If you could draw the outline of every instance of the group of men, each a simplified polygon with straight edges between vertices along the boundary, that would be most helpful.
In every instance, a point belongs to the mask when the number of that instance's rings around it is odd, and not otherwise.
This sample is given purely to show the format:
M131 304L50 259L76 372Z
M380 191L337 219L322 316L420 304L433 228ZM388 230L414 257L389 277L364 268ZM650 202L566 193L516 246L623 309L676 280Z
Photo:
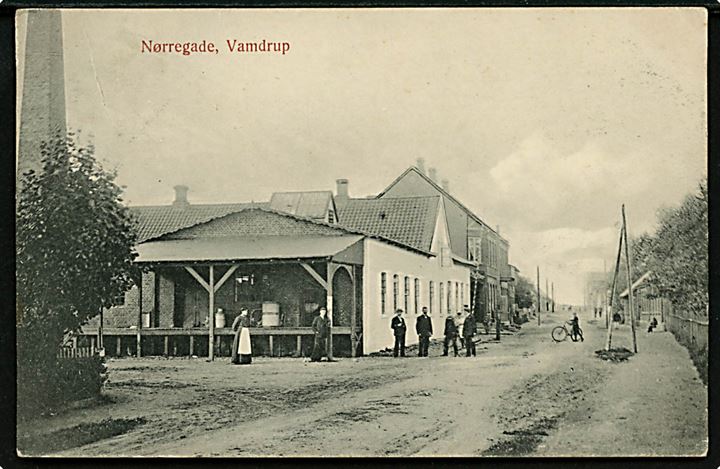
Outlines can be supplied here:
M460 339L466 350L466 356L476 356L475 342L473 338L476 333L477 325L476 320L469 307L465 306L465 319L463 321L462 312L457 312L457 319L450 316L446 317L444 328L443 356L448 356L449 348L452 344L454 356L458 357L458 338L462 335ZM419 339L419 357L428 357L429 341L433 334L432 320L428 315L428 307L422 307L422 314L417 317L415 328ZM405 341L407 328L402 309L397 309L395 315L391 321L391 327L395 340L393 351L393 357L405 357Z

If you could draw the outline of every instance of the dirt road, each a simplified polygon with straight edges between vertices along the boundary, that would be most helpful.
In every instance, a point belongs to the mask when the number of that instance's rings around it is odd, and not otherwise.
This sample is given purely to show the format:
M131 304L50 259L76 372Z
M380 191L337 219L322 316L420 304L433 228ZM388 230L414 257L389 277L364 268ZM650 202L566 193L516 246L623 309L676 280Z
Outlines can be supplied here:
M111 379L102 402L19 428L19 447L27 454L51 454L67 456L125 455L263 456L268 455L496 455L619 454L700 454L705 450L707 430L707 390L699 380L686 351L676 344L670 334L640 334L641 353L625 363L607 363L596 358L593 352L601 347L605 332L599 326L585 322L586 342L553 343L548 332L560 319L560 314L545 318L542 326L526 323L521 331L497 343L484 336L476 358L441 357L439 344L432 345L430 357L342 359L334 363L307 363L298 359L256 358L252 366L238 367L219 360L213 363L195 359L126 359L109 362ZM73 441L70 436L95 423L95 437ZM627 429L631 421L637 442L617 437L620 428ZM659 433L638 431L648 425L667 429ZM617 341L625 340L628 331L618 330ZM647 402L653 408L638 406Z

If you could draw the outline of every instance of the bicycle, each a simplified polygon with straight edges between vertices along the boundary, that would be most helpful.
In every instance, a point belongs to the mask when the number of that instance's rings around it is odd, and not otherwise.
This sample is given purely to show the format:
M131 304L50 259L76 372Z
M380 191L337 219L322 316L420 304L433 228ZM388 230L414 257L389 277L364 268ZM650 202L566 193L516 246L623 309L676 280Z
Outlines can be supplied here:
M552 339L556 342L562 342L566 340L568 336L572 336L572 332L565 326L568 324L563 324L552 329L551 334ZM582 329L578 328L581 336L582 334ZM577 341L577 339L573 337L572 341Z

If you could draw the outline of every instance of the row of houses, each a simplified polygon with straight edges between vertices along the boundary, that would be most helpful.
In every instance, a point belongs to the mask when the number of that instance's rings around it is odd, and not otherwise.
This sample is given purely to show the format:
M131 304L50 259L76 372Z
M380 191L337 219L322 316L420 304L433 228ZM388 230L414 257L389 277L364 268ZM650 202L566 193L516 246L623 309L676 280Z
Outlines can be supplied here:
M255 326L251 330L255 352L271 355L306 355L312 340L311 322L320 307L326 306L332 321L332 348L336 355L356 356L382 349L391 343L390 319L397 308L403 309L411 321L427 305L435 331L441 331L445 318L469 306L480 321L496 312L501 320L509 321L514 310L514 283L518 270L508 264L509 243L450 193L446 182L438 184L432 168L427 175L421 162L405 171L376 196L357 198L350 195L348 179L338 179L336 191L275 192L268 202L201 205L189 203L187 186L175 186L175 200L170 205L130 207L138 223L137 263L145 268L140 282L82 330L88 338L102 337L102 345L110 355L151 354L229 355L232 332L230 325L243 308L250 310ZM410 331L408 343L418 340Z

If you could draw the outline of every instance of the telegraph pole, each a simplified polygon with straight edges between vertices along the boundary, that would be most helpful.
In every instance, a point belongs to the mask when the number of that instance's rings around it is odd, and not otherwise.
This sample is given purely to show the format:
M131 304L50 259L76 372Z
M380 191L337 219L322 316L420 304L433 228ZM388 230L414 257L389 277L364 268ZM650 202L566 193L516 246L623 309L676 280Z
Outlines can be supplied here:
M618 274L619 274L620 264L623 242L625 228L623 225L620 232L618 249L612 285L609 302L609 307L606 313L606 320L613 312L613 304L616 290ZM613 319L609 317L606 340L605 350L609 352L611 345L612 335Z
M550 312L550 306L549 297L549 286L548 288L549 282L547 276L546 278L546 287L545 291L546 299L546 312Z
M624 230L625 250L627 274L628 292L628 303L630 315L633 340L634 353L638 353L637 346L635 324L635 320L633 296L633 289L632 284L633 282L631 274L631 262L628 236L627 233L627 225L625 213L625 207L623 203L622 208L622 213Z
M552 311L553 313L555 312L555 308L554 291L554 282L552 282L551 285L551 303Z
M538 326L540 326L541 322L540 314L541 310L541 304L540 283L540 275L539 266L537 266L537 314Z

